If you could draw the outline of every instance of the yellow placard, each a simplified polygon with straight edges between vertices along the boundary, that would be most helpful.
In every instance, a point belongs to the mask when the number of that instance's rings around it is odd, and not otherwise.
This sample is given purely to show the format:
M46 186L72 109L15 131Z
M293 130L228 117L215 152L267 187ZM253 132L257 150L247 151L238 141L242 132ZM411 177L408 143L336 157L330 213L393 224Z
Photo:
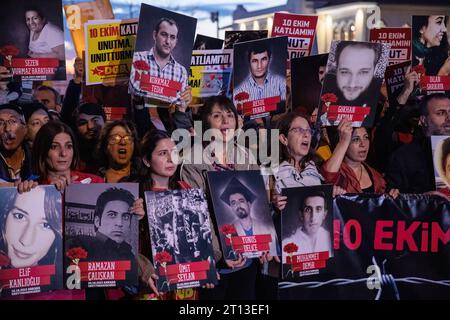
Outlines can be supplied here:
M189 85L192 89L192 94L193 98L203 98L223 94L227 94L230 84L233 59L232 50L228 49L223 50L194 50L192 55L189 78Z

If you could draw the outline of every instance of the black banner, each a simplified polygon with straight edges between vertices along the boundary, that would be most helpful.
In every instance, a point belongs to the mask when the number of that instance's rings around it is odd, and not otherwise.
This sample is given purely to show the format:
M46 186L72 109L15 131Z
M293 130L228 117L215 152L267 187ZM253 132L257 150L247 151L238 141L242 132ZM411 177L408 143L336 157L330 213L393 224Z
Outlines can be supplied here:
M439 196L419 195L401 195L395 200L386 196L358 194L341 196L336 198L333 203L334 208L333 235L334 257L329 259L325 272L318 275L303 277L296 282L288 281L280 281L279 286L280 299L374 299L378 300L393 299L450 299L450 226L449 203Z

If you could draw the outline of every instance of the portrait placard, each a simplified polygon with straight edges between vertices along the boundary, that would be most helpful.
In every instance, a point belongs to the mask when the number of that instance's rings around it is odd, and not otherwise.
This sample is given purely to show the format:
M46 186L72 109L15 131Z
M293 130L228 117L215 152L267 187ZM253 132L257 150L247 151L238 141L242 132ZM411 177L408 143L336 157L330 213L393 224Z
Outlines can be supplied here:
M62 259L63 254L62 225L62 204L61 193L53 186L37 186L28 192L18 193L17 187L9 188L0 188L0 200L2 204L0 214L0 225L2 231L0 235L0 297L16 296L62 289L63 268Z
M279 254L277 238L270 211L263 179L259 171L232 171L216 172L210 171L208 174L208 180L216 219L219 229L222 250L225 259L236 260L241 255L248 258L260 257L263 252L269 251L269 254L273 256Z
M138 196L138 183L120 183L114 184L100 183L98 184L70 184L65 191L65 253L64 257L65 279L66 288L71 289L104 287L137 286L138 274L137 258L138 252L138 218L130 210Z
M211 225L205 193L200 189L187 189L183 190L152 192L145 192L150 230L151 243L154 265L159 278L156 282L158 291L163 292L179 289L203 286L208 283L217 285L217 278L211 236Z

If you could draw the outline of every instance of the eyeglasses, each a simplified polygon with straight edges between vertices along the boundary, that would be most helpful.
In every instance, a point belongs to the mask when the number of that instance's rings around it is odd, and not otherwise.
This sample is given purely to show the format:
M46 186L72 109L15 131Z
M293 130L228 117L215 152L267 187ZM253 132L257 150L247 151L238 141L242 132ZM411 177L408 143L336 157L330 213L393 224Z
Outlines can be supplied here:
M19 126L19 125L23 124L23 122L17 119L11 118L12 119L4 120L0 119L0 129L2 129L6 126L4 125L9 125L10 127L14 127L14 128Z
M313 134L313 130L311 128L307 128L295 127L293 128L292 128L288 131L291 132L298 133L302 135L311 135Z
M129 144L133 142L133 137L130 135L121 136L119 135L113 135L108 137L108 141L110 145L119 144L122 140L126 143L124 144Z
M366 135L362 137L357 136L353 137L352 136L351 143L355 144L359 144L364 141L365 142L371 141L370 140L368 135Z

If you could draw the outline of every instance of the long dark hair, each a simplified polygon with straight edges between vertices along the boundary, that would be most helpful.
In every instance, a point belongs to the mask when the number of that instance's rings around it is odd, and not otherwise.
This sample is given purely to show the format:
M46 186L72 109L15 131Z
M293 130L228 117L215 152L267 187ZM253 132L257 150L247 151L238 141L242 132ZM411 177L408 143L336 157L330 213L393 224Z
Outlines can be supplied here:
M161 130L153 130L146 133L142 139L141 146L141 150L142 158L145 158L148 162L151 160L151 156L160 141L166 139L171 139L170 135L166 132ZM141 181L144 185L144 189L149 190L154 186L154 182L151 177L152 170L146 166L142 164L141 177ZM172 177L169 178L169 189L178 189L178 176L176 172Z
M52 145L54 139L57 134L62 133L68 134L71 138L73 146L73 156L70 168L74 170L77 166L79 159L79 150L77 140L71 128L67 125L61 122L51 120L40 128L33 143L32 155L34 156L31 159L32 169L35 174L39 175L41 179L46 179L48 175L48 169L47 161L48 153Z
M58 261L62 261L62 254L61 250L58 250L58 244L60 244L62 240L62 205L60 193L52 186L45 187L39 186L36 188L44 188L44 207L45 217L51 229L55 235L55 239L47 253L38 263L40 265L56 264ZM6 188L2 190L2 203L3 201L2 211L0 215L1 230L0 237L0 252L7 253L6 224L7 217L11 213L18 196L18 192L16 188Z
M305 119L308 123L309 127L311 127L308 117L306 115L296 112L290 112L283 115L279 120L277 124L277 129L279 129L279 135L283 134L287 139L292 124L295 119L300 118ZM284 161L291 162L293 159L289 151L287 146L279 142L280 148L280 163ZM311 148L312 142L312 136L311 141L310 148L307 154L302 159L299 164L300 170L303 170L309 161L313 160L314 155L314 151L312 147Z
M131 121L124 119L120 120L117 120L106 124L103 128L100 135L99 141L96 148L97 152L97 157L98 165L106 169L112 166L109 162L108 151L107 149L109 136L111 132L115 127L119 126L125 129L133 138L133 153L131 159L130 178L132 177L136 179L139 174L141 166L140 151L140 146L137 131L135 125Z

